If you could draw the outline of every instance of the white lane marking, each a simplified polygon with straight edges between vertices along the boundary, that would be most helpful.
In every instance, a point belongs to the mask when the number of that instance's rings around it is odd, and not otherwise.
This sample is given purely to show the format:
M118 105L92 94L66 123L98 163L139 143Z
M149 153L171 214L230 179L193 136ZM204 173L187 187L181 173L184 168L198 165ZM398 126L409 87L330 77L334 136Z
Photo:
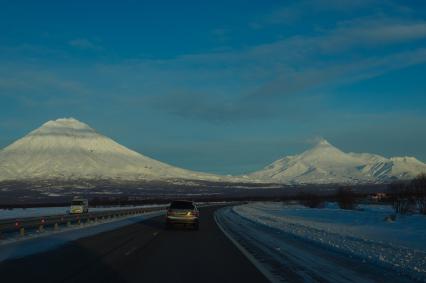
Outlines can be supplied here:
M129 256L130 255L140 248L141 247L134 247L132 248L125 253L125 256ZM159 233L160 232L156 232L152 233L153 237L154 239Z
M138 249L136 248L138 247L133 247L133 248L126 252L125 255L125 256L129 256L131 254Z
M242 253L266 278L271 282L274 283L278 283L283 282L275 277L271 271L264 267L264 265L251 254L230 235L223 227L220 223L217 218L216 211L214 214L214 219L216 223L220 229L225 235Z

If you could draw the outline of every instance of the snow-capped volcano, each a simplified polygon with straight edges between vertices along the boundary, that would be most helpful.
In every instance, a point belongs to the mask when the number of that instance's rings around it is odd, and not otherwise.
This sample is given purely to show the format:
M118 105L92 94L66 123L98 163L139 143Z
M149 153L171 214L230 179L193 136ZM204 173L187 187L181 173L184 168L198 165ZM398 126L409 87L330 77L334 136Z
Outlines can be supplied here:
M274 162L262 170L249 174L249 177L267 182L290 183L307 183L311 184L344 183L369 183L386 182L397 179L409 179L413 178L419 174L426 172L426 165L413 157L401 157L387 158L377 155L365 153L361 154L353 153L346 153L333 146L327 141L323 139L318 142L315 146L299 155L289 156L285 157Z
M47 122L37 129L0 151L0 180L46 179L114 179L132 180L182 178L180 179L209 180L216 181L225 178L211 174L196 172L175 167L155 160L133 151L98 133L86 124L72 118L65 118Z
M421 173L426 172L426 165L413 157L404 157L386 158L378 155L370 154L345 153L324 140L319 141L315 146L299 155L288 156L276 161L263 169L243 177L222 176L192 171L172 166L150 158L124 147L111 139L98 133L86 124L72 118L64 118L45 123L39 128L0 151L0 181L9 180L46 180L57 179L61 180L88 179L141 180L156 180L177 179L236 182L299 183L355 183L386 182L396 179L410 179Z

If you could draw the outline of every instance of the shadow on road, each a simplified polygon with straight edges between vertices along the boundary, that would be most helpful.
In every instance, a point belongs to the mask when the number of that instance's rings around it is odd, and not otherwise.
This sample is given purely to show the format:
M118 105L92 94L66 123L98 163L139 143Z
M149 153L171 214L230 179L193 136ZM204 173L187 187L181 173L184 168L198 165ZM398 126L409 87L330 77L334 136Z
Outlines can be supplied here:
M53 250L29 256L0 263L0 278L1 282L100 282L202 282L206 283L229 282L267 282L266 278L253 266L225 236L216 225L213 216L216 207L205 207L200 212L200 231L193 231L182 226L172 230L166 230L164 216L155 217L114 230L73 241Z

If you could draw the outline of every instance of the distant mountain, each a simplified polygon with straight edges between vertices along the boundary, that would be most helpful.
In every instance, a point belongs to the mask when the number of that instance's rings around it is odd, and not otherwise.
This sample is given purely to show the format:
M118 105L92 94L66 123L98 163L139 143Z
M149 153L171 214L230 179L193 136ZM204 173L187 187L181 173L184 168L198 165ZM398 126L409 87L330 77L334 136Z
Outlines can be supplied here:
M109 138L98 133L86 124L72 118L66 118L47 122L37 129L0 151L0 181L41 180L113 180L117 181L162 180L172 180L179 183L183 180L205 181L220 182L254 182L296 184L359 183L380 183L387 182L397 179L410 179L421 173L426 171L426 165L413 157L397 157L388 159L379 155L348 153L343 152L325 140L321 140L317 145L299 155L288 156L276 161L262 170L241 177L224 176L192 171L176 167L150 158L127 148Z
M70 180L75 179L102 179L133 180L182 179L216 181L228 181L232 178L196 172L175 167L155 160L133 151L98 133L87 125L72 118L47 122L37 129L0 151L0 181L9 180L54 179Z
M281 183L298 184L304 183L308 184L355 183L381 183L399 179L411 179L421 173L426 172L426 165L413 157L395 157L389 159L378 155L365 153L361 154L353 153L346 153L335 147L325 140L321 140L312 148L299 155L289 156L285 157L274 162L262 170L246 175L249 177L260 181Z

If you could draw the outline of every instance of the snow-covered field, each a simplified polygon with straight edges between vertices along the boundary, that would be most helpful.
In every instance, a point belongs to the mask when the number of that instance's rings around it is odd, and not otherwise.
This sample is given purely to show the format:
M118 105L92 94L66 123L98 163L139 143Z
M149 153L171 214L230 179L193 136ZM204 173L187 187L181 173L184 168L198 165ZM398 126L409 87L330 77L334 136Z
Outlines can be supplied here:
M297 237L310 242L314 242L335 251L343 252L367 262L373 262L380 266L389 267L405 274L410 274L416 278L426 279L426 216L419 215L399 216L395 222L384 221L386 217L393 212L389 206L367 205L360 206L360 210L351 211L338 209L335 205L330 205L323 209L306 208L299 205L284 205L280 203L253 203L251 204L234 207L232 212L248 220Z
M67 214L69 211L69 207L46 207L42 208L26 208L4 209L0 209L0 219L17 219L29 217L49 216L52 215ZM153 205L129 206L123 206L101 207L89 208L89 212L97 212L102 211L115 210L135 208L160 207L167 206L165 205L151 204Z

